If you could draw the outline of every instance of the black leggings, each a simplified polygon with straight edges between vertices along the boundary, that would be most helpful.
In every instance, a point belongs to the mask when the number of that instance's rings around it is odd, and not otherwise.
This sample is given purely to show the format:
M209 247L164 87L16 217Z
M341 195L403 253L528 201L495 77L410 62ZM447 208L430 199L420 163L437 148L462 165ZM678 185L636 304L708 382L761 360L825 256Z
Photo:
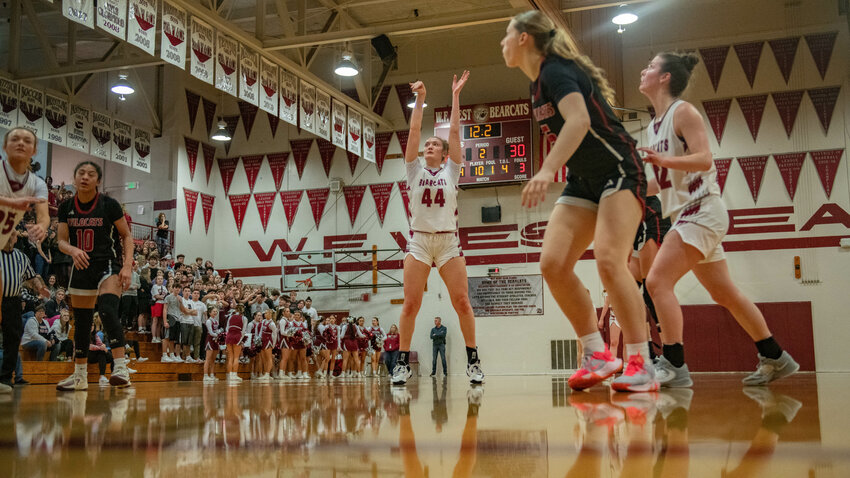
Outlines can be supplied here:
M88 364L97 363L99 366L99 374L102 376L106 374L106 365L109 364L114 368L114 364L112 356L110 352L99 350L90 350L88 354Z
M50 357L50 361L56 361L59 355L63 353L68 357L73 357L74 349L74 345L72 340L67 339L62 341L61 341L52 348Z

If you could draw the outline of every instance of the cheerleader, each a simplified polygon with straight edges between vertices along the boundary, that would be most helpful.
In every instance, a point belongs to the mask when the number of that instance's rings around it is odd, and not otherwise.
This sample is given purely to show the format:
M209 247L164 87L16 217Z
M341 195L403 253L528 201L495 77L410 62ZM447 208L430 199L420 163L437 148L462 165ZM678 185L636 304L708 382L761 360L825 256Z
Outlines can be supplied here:
M371 335L367 328L365 326L365 317L360 316L357 320L357 328L361 335L359 335L357 340L358 348L358 359L359 365L358 369L359 376L364 377L366 376L365 372L366 360L367 355L370 349Z
M233 383L238 383L242 381L238 374L239 360L242 354L242 345L248 325L247 320L243 315L244 309L243 305L238 305L230 311L233 313L227 318L227 323L225 340L227 361L226 368L228 375L228 380Z
M339 330L338 319L335 315L331 315L326 324L318 326L321 334L327 357L325 364L325 368L322 368L323 374L327 373L329 378L338 378L334 373L339 346L339 341L340 337Z
M349 317L342 326L340 332L342 347L342 377L355 377L360 374L354 370L359 370L359 353L358 338L363 335L360 331L353 317Z
M329 360L329 352L324 339L324 331L326 328L326 318L320 315L316 324L313 330L313 338L314 350L317 351L316 356L317 369L316 376L317 379L321 379L325 377L327 372L327 367Z
M268 310L264 312L258 312L262 317L259 328L258 334L260 338L260 351L258 358L261 365L261 374L258 379L259 383L270 383L270 374L273 362L273 350L275 343L275 338L278 333L276 324L274 320L274 311Z
M288 366L291 359L291 355L292 350L289 344L290 322L291 316L288 307L279 307L277 313L278 347L280 351L280 357L278 365L278 380L284 381L290 378L287 374Z
M650 269L646 282L660 320L663 352L656 365L659 383L669 387L689 387L693 383L684 360L682 311L674 292L675 284L689 271L693 271L696 277L718 304L726 308L755 343L759 361L758 370L743 379L745 386L760 386L795 373L800 366L775 340L761 312L735 285L730 276L721 242L727 233L729 219L716 178L716 173L702 117L696 107L678 98L687 86L698 57L692 53L662 53L654 57L641 74L640 91L650 100L658 114L647 129L651 148L640 148L646 154L645 161L650 164L650 193L659 192L663 214L672 218L673 225L666 236Z
M407 181L410 191L411 227L404 264L404 302L400 318L400 355L392 379L393 385L404 385L412 374L409 364L410 347L418 314L432 263L436 264L440 275L446 285L452 305L457 314L465 343L468 362L467 373L472 384L484 383L484 374L480 366L475 335L475 319L468 295L466 263L461 251L457 230L457 188L463 159L460 138L460 114L459 95L469 76L469 72L465 70L460 79L454 76L452 86L452 104L448 142L438 137L429 137L424 144L424 166L418 156L420 143L422 119L426 90L421 80L411 84L411 89L417 94L415 106L410 121L409 137L405 154Z
M380 326L378 317L373 317L368 331L371 337L370 344L370 352L371 372L372 376L377 377L379 376L379 369L380 357L386 335L384 331Z
M506 66L519 69L529 78L534 116L551 148L542 165L522 191L522 206L535 207L544 201L555 174L566 165L569 170L566 184L549 217L540 258L541 271L556 301L570 322L583 346L581 366L568 380L569 387L578 390L589 388L614 375L624 365L607 348L597 328L597 319L591 299L575 270L576 264L592 242L599 276L619 314L628 362L626 372L612 382L612 388L621 391L654 391L659 387L650 361L642 302L628 268L628 258L638 226L641 221L646 192L646 179L634 139L630 137L609 105L615 94L602 72L578 47L569 32L560 28L542 12L533 9L515 16L509 24L501 44Z
M248 325L248 329L249 341L243 353L250 360L251 376L251 381L257 381L262 374L262 368L263 362L260 353L262 349L262 334L263 330L262 323L264 319L263 312L257 311L252 316L252 320Z
M205 344L206 355L204 365L204 383L214 383L219 380L215 376L214 370L215 366L215 359L220 347L219 340L219 335L221 331L219 324L219 309L215 307L209 308L209 316L206 320L205 325L207 334Z
M293 350L293 359L295 362L296 371L294 375L290 375L290 378L297 379L310 379L307 362L306 353L306 344L309 340L309 329L303 319L302 313L299 309L292 313L293 321L290 325L291 334L290 345Z

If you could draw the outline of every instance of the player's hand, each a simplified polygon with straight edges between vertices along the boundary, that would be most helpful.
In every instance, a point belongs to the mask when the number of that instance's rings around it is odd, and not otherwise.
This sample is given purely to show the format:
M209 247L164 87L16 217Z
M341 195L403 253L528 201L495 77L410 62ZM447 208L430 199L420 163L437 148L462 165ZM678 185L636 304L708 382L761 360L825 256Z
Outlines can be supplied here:
M51 292L46 286L39 289L39 291L40 295L46 299L50 299L51 295Z
M26 227L28 234L29 239L34 242L39 242L45 239L47 234L45 229L41 225L37 224L27 225Z
M73 247L69 255L72 259L75 267L78 270L86 269L89 265L89 257L87 253L79 248Z
M646 154L643 157L644 162L661 167L668 167L667 157L660 155L655 151L649 148L641 147L636 149Z
M25 196L21 197L6 197L2 198L2 204L15 209L23 211L28 211L30 204L37 204L46 202L46 199L34 197L35 196Z
M129 289L131 281L132 269L131 265L127 264L122 267L119 273L119 279L121 283L122 291L125 291Z
M458 95L463 88L469 76L469 71L465 69L459 81L456 75L453 76L452 91L453 95Z
M423 98L423 102L426 94L426 89L424 83L420 80L418 80L409 84L413 93Z
M531 208L535 207L545 199L549 184L553 182L554 178L554 174L545 169L542 169L532 177L532 178L525 186L522 191L522 206Z

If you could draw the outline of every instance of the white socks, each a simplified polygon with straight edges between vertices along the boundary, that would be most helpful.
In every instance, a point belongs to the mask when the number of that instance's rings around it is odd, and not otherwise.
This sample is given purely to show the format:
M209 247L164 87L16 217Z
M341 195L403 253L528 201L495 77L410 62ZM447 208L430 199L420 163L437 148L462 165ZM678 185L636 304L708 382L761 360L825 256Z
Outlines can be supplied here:
M76 364L75 362L75 374L83 377L87 377L87 364Z
M595 352L604 352L605 348L605 344L601 334L599 331L580 337L579 340L582 344L585 355L590 355Z
M625 353L627 361L629 356L638 354L642 356L646 364L650 363L651 361L649 354L648 342L642 342L635 344L625 344Z
M124 357L122 358L115 358L113 359L114 363L114 368L126 367L126 358Z

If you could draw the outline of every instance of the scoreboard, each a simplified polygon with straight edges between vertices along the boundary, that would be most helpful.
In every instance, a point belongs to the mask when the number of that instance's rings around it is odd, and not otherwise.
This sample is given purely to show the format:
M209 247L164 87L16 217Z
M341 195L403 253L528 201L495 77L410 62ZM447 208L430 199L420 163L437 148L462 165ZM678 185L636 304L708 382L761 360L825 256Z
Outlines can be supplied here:
M529 100L519 100L475 105L461 106L460 119L463 162L461 166L460 186L495 184L523 181L532 178L532 133L531 106ZM435 135L448 140L451 107L435 109Z

